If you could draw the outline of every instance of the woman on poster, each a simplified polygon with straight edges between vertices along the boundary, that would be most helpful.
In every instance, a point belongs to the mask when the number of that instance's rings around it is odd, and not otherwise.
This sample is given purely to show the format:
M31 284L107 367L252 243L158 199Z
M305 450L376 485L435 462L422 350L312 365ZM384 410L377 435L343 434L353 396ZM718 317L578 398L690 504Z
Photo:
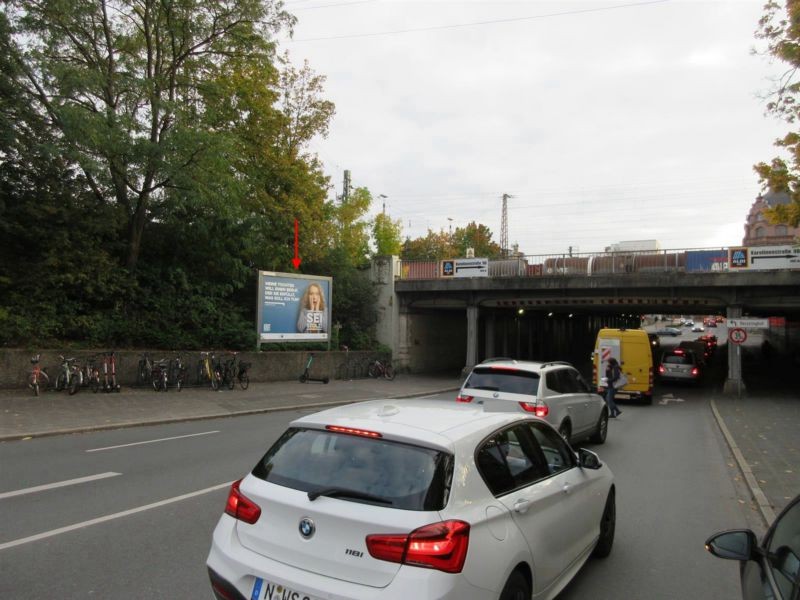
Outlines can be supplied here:
M326 330L328 317L322 288L319 284L311 283L307 287L300 301L300 309L297 322L297 331L303 333L324 333Z

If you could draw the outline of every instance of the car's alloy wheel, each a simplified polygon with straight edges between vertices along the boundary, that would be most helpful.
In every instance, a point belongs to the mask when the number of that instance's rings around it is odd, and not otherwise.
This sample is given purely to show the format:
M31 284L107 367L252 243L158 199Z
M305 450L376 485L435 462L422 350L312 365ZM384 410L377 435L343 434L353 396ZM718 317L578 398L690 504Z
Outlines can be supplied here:
M603 444L607 438L608 424L608 413L603 409L599 418L596 428L595 432L591 439L592 442L598 444Z
M608 496L600 524L600 535L596 546L593 551L593 556L601 558L605 558L610 554L613 544L615 533L616 512L615 509L615 491L611 489Z

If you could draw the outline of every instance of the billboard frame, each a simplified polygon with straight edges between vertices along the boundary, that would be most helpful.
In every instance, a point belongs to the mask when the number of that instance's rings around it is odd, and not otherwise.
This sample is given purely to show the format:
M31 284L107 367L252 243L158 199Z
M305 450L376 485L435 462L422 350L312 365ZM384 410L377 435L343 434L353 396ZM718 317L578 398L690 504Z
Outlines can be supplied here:
M330 349L331 337L333 294L333 278L329 276L323 276L258 270L258 278L256 304L257 308L256 323L257 344L290 342L295 343L312 342L327 343ZM295 331L264 331L265 324L272 325L266 318L267 312L266 285L269 279L282 279L297 280L304 283L304 288L313 283L325 283L324 287L328 289L325 299L327 318L323 333L303 333ZM299 307L299 299L291 301ZM296 309L291 309L296 316ZM294 316L292 323L298 317ZM297 292L297 285L293 291Z

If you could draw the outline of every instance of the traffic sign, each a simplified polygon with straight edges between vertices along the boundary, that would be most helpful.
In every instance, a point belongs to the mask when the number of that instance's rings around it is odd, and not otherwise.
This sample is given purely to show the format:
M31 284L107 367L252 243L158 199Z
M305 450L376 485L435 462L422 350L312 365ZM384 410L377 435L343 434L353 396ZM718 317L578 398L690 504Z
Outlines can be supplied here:
M728 336L731 342L735 344L741 344L745 342L747 338L747 333L744 329L740 328L733 328L729 330Z
M729 318L726 325L730 328L753 329L769 329L769 319L763 318Z

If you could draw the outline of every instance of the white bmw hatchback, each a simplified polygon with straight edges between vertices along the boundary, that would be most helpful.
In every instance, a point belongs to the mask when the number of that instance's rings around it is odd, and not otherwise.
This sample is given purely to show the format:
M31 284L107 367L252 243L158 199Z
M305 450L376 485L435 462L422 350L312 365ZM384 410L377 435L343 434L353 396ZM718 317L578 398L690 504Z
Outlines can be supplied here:
M295 420L246 477L232 485L224 512L215 530L207 563L212 588L217 600L341 600L372 599L516 600L554 598L592 554L602 557L610 553L615 529L615 491L612 472L589 450L574 451L550 425L534 416L507 412L487 412L475 405L419 399L395 401L373 401L334 408Z

